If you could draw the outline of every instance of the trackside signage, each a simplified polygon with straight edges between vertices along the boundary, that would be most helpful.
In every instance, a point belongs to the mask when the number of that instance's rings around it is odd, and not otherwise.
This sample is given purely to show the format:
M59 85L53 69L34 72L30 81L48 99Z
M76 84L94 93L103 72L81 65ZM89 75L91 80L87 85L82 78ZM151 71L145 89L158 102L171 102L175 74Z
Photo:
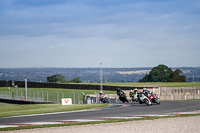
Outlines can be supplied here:
M62 98L62 105L72 105L72 99L70 98Z

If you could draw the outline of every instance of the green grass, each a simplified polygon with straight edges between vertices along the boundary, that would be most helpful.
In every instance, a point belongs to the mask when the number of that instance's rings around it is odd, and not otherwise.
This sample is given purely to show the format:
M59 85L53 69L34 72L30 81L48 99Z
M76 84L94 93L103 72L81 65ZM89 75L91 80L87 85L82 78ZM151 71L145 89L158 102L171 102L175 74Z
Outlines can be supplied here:
M123 86L138 87L150 86L159 87L200 87L200 82L193 82L195 83L189 82L140 82L138 83L103 83L103 85L114 86ZM89 85L99 85L96 83L92 83Z
M83 125L93 124L112 123L124 122L133 121L148 120L152 120L164 118L164 119L167 118L185 117L198 116L200 115L200 114L186 114L182 115L171 116L157 117L146 117L142 118L130 119L119 119L111 120L103 121L87 122L72 123L60 124L56 124L50 125L52 124L46 125L42 125L30 126L14 127L5 128L1 128L0 131L4 131L17 130L32 129L41 128L58 127L68 126Z
M46 113L63 112L72 111L88 109L92 109L97 108L110 106L107 104L80 104L66 105L64 106L60 104L28 104L24 105L8 104L0 103L0 117L16 116L21 115L39 114Z

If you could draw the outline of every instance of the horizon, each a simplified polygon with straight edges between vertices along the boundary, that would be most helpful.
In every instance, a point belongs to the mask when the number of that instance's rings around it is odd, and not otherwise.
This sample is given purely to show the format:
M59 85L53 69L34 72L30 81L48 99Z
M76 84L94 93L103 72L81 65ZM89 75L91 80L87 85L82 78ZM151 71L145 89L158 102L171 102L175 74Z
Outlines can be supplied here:
M1 68L0 66L0 69L49 69L50 68L55 69L53 68L57 69L55 68L65 69L70 68L68 69L75 68L75 69L78 68L76 69L83 68L101 68L99 67L13 67ZM152 67L102 67L103 69L106 68L154 68ZM195 67L189 66L174 67L167 66L167 67L172 68L199 68L200 66ZM156 67L155 65L154 67Z

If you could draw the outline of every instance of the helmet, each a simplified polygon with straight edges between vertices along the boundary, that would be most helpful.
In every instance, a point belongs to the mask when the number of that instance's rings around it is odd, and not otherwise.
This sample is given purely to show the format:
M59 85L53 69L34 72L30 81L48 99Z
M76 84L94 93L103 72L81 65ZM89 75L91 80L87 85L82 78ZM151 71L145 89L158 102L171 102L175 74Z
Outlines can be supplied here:
M137 88L133 89L136 91L137 91Z
M130 92L133 92L131 89Z
M143 91L146 91L146 88L143 88Z

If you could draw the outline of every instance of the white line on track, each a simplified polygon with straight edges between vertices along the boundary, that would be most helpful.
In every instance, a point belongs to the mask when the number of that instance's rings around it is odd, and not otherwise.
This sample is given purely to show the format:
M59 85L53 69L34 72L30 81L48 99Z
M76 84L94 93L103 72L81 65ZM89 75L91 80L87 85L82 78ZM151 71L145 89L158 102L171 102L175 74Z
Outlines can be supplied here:
M25 115L16 116L2 117L0 118L14 118L23 117L36 116L48 115L57 114L71 113L85 112L90 111L97 111L102 109L89 109L87 110L82 110L76 111L62 112L49 113L39 114Z
M132 119L141 118L143 117L139 117L135 116L137 117L104 117L102 118L113 119Z
M27 122L29 123L18 123L18 125L24 125L22 124L33 125L41 125L54 124L62 124L62 122L29 122L31 123Z
M13 127L18 127L18 125L0 125L0 128L4 128Z
M70 121L77 122L88 122L101 121L106 121L104 120L97 120L83 119L75 119L71 120L62 120L62 122L72 122Z

